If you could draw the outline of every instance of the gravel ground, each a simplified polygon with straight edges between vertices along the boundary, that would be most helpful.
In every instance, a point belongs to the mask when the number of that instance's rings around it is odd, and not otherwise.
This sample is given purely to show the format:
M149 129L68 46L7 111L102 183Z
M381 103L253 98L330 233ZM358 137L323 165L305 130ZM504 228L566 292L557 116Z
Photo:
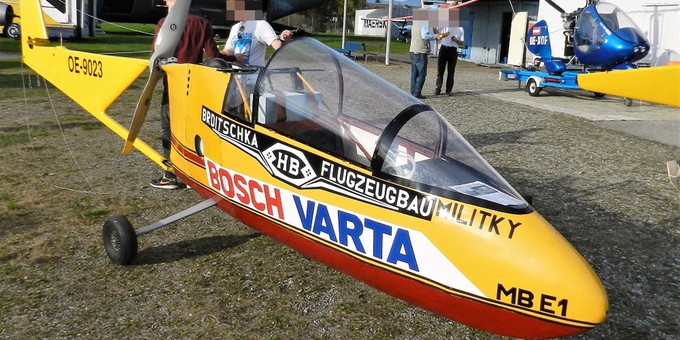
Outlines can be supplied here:
M157 172L156 167L137 153L121 156L122 142L51 87L47 94L35 75L23 78L18 74L3 74L0 80L0 215L0 338L307 338L490 339L499 338L458 324L390 297L329 268L305 258L213 209L141 238L139 257L132 266L122 268L110 264L101 246L100 230L103 220L110 214L126 214L137 227L150 224L198 201L199 197L190 190L161 192L146 185ZM616 98L596 100L587 95L562 93L531 98L511 83L497 82L495 69L460 62L454 96L431 96L424 100L444 115L520 193L534 196L534 207L580 251L598 273L609 295L610 309L606 323L574 339L672 339L680 337L680 246L680 195L669 185L664 163L679 156L678 147L616 131L583 113L609 117L604 122L615 122L639 115L658 115L657 121L677 121L677 111L642 104L626 109ZM370 61L366 67L408 91L409 65L397 61L388 66ZM127 124L136 98L130 93L112 108L111 113ZM157 114L151 114L143 131L145 140L159 140ZM434 91L434 64L432 60L424 95Z

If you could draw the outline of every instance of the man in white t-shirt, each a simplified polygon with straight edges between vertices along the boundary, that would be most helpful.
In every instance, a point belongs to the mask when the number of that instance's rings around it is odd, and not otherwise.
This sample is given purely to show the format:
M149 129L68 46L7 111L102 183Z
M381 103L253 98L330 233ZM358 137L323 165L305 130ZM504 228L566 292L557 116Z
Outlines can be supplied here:
M269 23L263 20L262 5L262 1L244 0L236 0L234 1L227 1L226 8L227 20L240 20L232 27L223 52L228 55L235 55L238 61L249 65L258 66L264 66L266 45L268 45L275 49L280 48L284 42L292 36L292 32L286 29L278 36Z

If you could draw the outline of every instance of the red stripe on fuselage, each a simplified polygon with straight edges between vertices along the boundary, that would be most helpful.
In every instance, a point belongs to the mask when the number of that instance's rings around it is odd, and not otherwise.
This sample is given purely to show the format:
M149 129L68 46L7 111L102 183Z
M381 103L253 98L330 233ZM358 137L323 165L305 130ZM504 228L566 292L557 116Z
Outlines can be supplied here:
M224 199L219 197L202 184L193 180L180 170L176 169L177 176L203 197L215 199L219 208L238 219L244 224L313 259L330 266L393 296L461 323L490 332L511 337L530 338L560 337L584 332L590 328L576 327L562 324L526 315L492 305L455 295L419 281L373 265L336 250L326 245L304 236L276 223L272 220Z
M172 135L171 139L172 145L177 152L185 159L189 161L200 168L204 168L203 158L198 156L195 150L193 150L186 146L180 143L178 139L173 135Z

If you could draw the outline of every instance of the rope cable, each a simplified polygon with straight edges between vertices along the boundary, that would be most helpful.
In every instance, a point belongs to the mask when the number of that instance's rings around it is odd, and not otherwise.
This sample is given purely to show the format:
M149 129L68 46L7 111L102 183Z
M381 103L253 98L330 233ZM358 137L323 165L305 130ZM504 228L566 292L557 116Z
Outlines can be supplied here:
M32 133L33 128L31 124L31 120L29 114L29 110L30 106L27 94L28 90L34 88L31 76L21 62L22 87L24 110L24 116L26 125L29 148L34 162L41 163L37 159L37 151L38 147L35 143L35 139ZM40 75L36 74L36 89L40 88L44 85L46 94L62 138L68 150L70 156L77 168L78 173L79 172L89 188L93 188L92 183L85 171L78 161L74 151L67 139L66 135L60 120L46 80L40 80ZM58 185L46 180L42 175L35 176L41 179L44 185L57 189L86 194L95 195L105 195L109 193L99 191L87 190L82 190L64 186ZM26 79L28 77L28 89ZM37 169L41 167L33 167Z

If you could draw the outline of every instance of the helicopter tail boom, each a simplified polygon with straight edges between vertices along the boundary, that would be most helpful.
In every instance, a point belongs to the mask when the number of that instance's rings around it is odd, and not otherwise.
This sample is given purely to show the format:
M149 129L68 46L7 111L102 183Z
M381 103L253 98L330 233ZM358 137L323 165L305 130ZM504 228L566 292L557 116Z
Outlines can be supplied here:
M48 40L41 8L38 0L21 0L21 4L23 17L31 19L22 21L22 54L23 62L68 96L120 137L124 139L128 136L128 130L106 113L106 109L148 68L148 60L113 56L70 50L62 46L55 46ZM162 163L164 159L160 154L141 140L137 139L134 146L160 166L165 167Z

